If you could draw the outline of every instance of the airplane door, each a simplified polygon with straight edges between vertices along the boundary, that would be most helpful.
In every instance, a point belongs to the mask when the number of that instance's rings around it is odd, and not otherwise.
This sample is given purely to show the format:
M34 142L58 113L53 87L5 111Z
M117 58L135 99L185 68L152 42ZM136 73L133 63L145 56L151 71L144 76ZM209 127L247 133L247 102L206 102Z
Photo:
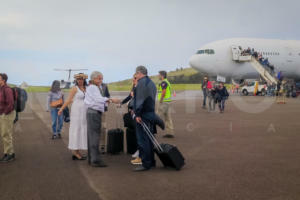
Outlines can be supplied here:
M233 58L234 61L238 61L239 59L239 57L241 53L238 47L233 45L234 46L231 46Z

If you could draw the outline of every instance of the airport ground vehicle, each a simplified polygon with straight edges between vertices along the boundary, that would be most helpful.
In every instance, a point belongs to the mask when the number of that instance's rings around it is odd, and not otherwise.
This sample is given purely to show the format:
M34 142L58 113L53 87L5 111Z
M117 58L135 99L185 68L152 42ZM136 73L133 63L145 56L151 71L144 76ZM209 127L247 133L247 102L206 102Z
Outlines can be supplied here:
M241 90L242 94L246 96L250 94L254 94L255 89L255 85L256 81L252 82L249 82L241 88ZM260 84L259 83L258 88L256 95L258 95L265 96L266 94L267 89L265 85Z

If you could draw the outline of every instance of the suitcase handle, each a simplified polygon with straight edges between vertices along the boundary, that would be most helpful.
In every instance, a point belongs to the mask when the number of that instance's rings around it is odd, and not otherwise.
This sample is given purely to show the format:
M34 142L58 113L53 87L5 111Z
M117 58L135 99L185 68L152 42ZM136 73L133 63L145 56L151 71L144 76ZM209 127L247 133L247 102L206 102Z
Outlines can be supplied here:
M146 124L142 121L141 124L147 134L151 141L154 145L158 151L163 152L163 149L162 148L154 136L151 132Z

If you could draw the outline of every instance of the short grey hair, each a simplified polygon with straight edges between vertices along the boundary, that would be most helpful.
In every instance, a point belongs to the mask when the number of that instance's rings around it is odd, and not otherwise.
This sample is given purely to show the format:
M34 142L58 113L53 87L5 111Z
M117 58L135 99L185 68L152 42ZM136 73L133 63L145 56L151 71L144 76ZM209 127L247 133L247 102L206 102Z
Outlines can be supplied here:
M99 76L102 76L103 78L103 74L101 72L97 71L93 71L90 76L90 80L93 80Z
M136 69L136 73L140 72L141 73L147 76L148 75L147 68L144 66L138 66Z

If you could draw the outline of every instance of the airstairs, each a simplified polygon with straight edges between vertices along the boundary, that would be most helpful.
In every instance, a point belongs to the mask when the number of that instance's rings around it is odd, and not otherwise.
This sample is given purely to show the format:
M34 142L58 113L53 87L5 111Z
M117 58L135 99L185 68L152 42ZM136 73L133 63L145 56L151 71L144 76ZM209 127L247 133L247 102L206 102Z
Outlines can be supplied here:
M277 84L277 80L278 81L275 74L266 69L260 62L256 60L256 58L250 55L241 55L241 52L239 48L235 46L232 46L233 60L237 62L250 62L252 66L260 75L263 79L269 83L276 84Z

